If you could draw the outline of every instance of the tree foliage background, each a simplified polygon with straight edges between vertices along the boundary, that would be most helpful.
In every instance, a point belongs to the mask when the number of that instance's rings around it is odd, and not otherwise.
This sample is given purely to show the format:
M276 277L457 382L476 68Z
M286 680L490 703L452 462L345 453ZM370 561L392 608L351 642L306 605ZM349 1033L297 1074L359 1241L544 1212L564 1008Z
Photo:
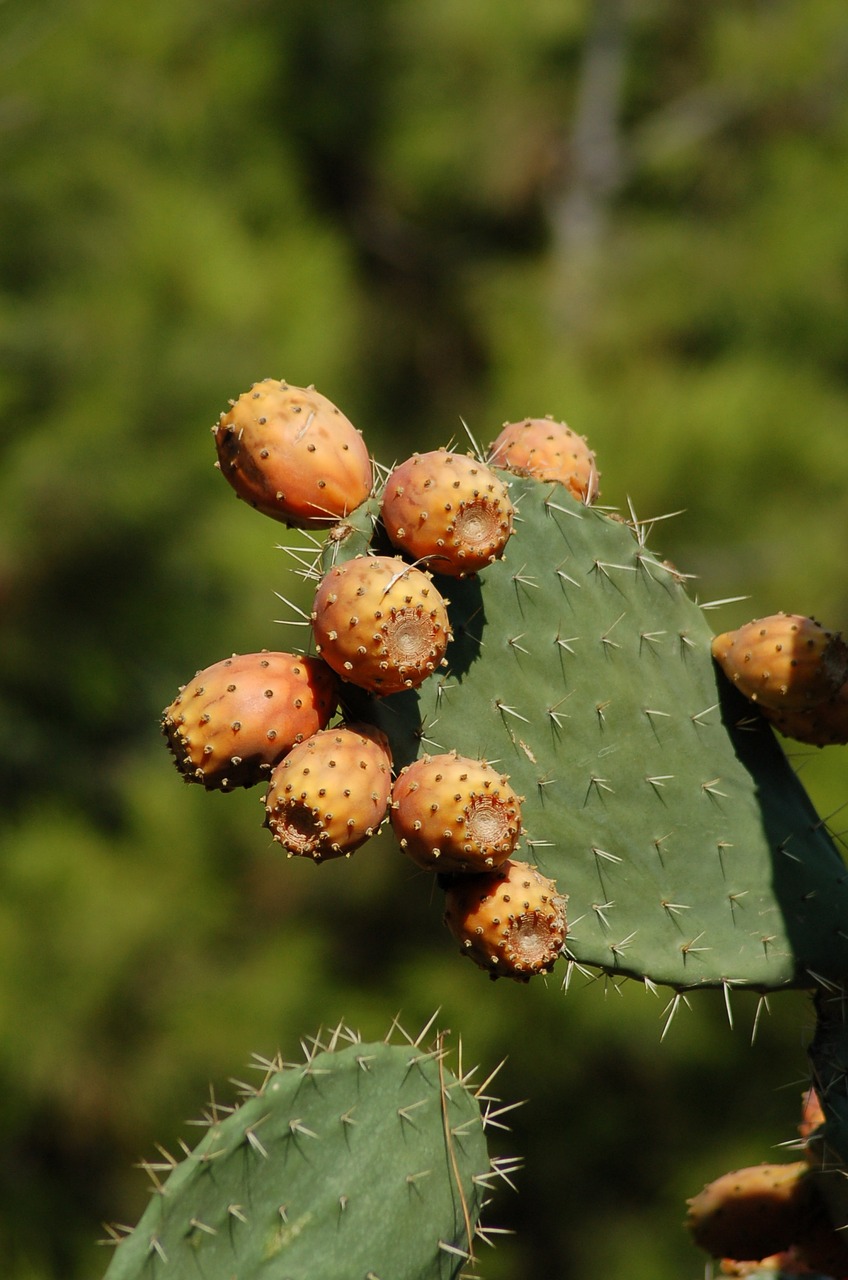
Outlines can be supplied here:
M344 1018L373 1036L399 1011L413 1028L434 1010L486 1069L509 1057L499 1080L506 1099L527 1098L503 1147L524 1157L518 1195L499 1196L490 1217L513 1231L485 1261L485 1276L696 1280L704 1265L680 1229L684 1198L726 1168L771 1158L794 1131L811 1019L804 996L734 1000L732 1029L721 997L694 995L669 1025L664 1002L631 983L490 984L445 941L438 904L383 837L342 865L296 866L270 848L255 795L199 796L180 786L158 733L159 711L194 670L232 651L296 645L274 591L305 604L310 594L278 547L286 532L238 503L212 467L211 425L228 399L268 374L316 385L354 419L383 463L463 436L461 417L485 444L506 420L552 412L589 437L599 456L604 501L652 517L685 508L653 540L689 573L701 600L751 596L714 614L717 631L783 607L848 627L843 557L848 505L848 18L839 0L593 0L151 0L139 7L94 0L4 0L0 10L0 717L0 1253L8 1280L81 1280L103 1274L102 1221L134 1222L148 1194L136 1161L193 1136L183 1123L256 1052L296 1054L300 1037ZM794 754L822 813L845 804L844 747Z

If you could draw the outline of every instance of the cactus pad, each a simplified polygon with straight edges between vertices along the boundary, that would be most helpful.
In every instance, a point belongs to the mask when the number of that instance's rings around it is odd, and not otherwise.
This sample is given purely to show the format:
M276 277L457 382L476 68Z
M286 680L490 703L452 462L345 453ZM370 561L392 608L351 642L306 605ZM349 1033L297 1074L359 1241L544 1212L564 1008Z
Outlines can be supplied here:
M120 1243L104 1280L195 1280L315 1280L448 1280L469 1264L480 1210L495 1177L507 1171L488 1159L481 1105L492 1101L448 1069L441 1035L428 1052L419 1041L363 1043L345 1028L337 1028L326 1047L315 1047L299 1065L271 1063L264 1084L230 1115L214 1106L205 1138L163 1181L152 1171L155 1193L137 1228Z
M708 617L688 593L682 574L646 546L646 527L580 503L562 485L504 473L518 517L506 556L471 579L450 582L450 623L454 638L447 651L447 665L415 689L356 702L356 713L387 731L398 770L423 754L452 750L493 763L523 796L524 852L569 900L568 955L581 964L682 989L701 986L754 987L810 986L848 970L848 937L840 930L848 910L846 867L764 718L731 685L712 660ZM374 501L355 512L345 535L328 544L325 561L337 563L382 544Z

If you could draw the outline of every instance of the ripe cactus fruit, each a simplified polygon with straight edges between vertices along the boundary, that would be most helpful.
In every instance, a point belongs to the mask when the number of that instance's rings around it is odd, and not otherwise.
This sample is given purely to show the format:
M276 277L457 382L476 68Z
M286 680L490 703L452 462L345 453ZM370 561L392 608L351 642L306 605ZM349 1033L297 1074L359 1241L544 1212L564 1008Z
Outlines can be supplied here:
M319 528L334 524L367 499L372 485L372 466L361 434L334 404L313 388L298 388L274 378L257 382L234 402L213 429L220 469L239 497L265 514L293 526Z
M393 829L402 849L422 868L447 873L485 872L496 868L512 855L521 832L520 799L511 788L508 779L485 762L451 753L422 757L402 770L393 787L390 817Z
M848 677L848 648L839 635L825 629L814 619L800 615L782 613L755 620L735 630L716 636L712 642L712 653L724 673L746 697L764 707L783 713L807 711L834 695Z
M425 561L433 571L455 577L474 573L501 556L512 531L513 509L506 484L488 467L471 457L440 449L423 454L415 454L395 468L387 479L382 496L381 513L386 532L393 545L417 560Z
M805 1160L786 1164L763 1164L727 1173L710 1183L688 1202L686 1224L695 1243L713 1257L752 1261L783 1253L799 1242L823 1213L823 1206Z
M266 827L289 854L310 857L316 862L349 855L377 831L385 816L391 789L391 755L385 734L369 725L356 724L320 731L297 746L274 768L266 797Z
M559 893L555 883L545 877L534 867L524 862L507 860L496 870L485 874L456 876L446 888L444 920L451 932L460 943L461 949L493 978L507 976L526 983L532 975L551 971L561 952L567 932L566 910L567 896Z
M442 663L451 634L445 601L430 579L430 575L395 557L361 556L334 567L324 576L316 592L311 619L318 652L340 676L376 694L389 694L416 687Z
M572 431L565 423L557 422L550 417L525 419L519 422L505 424L500 433L489 447L487 458L490 464L507 469L515 473L546 481L556 481L567 487L575 498L587 504L593 503L599 495L596 457L585 438Z
M228 657L197 673L163 712L161 727L179 770L188 782L198 782L211 791L253 786L267 776L272 766L295 745L327 725L338 703L339 681L329 666L318 658L264 651Z
M795 710L775 709L759 704L762 713L782 735L807 744L822 747L830 745L843 745L848 743L848 682L845 682L834 695L810 707Z

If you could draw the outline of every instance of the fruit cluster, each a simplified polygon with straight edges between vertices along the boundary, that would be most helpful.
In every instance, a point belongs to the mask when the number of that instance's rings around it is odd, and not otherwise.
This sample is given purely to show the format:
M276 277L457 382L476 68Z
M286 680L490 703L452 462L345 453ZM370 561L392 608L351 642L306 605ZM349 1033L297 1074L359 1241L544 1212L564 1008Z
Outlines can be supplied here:
M231 656L197 673L163 712L162 728L183 778L217 791L266 783L265 825L288 854L321 861L350 855L389 819L400 848L420 867L436 873L446 895L445 922L465 953L491 974L523 981L554 966L567 936L566 896L534 866L514 857L522 831L521 802L506 777L484 761L449 752L423 757L394 773L389 740L379 729L348 714L347 690L352 686L382 699L415 688L443 665L452 636L447 601L431 575L449 579L473 576L501 557L514 530L515 513L506 482L486 461L443 448L411 457L391 470L379 496L379 520L393 554L366 554L330 567L318 583L310 618L315 656L273 652ZM294 527L331 529L330 538L343 536L347 519L375 490L374 471L360 433L337 408L315 391L266 378L236 400L213 428L220 469L239 497L261 512ZM587 505L599 494L595 456L582 437L548 417L507 424L489 448L488 458L505 470L563 484Z

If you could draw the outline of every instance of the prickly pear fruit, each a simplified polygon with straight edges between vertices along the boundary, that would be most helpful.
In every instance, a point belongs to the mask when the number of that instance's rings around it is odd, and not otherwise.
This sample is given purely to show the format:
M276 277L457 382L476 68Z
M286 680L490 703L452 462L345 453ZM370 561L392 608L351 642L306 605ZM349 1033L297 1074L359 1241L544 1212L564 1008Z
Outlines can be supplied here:
M392 544L435 572L457 577L473 574L501 556L512 531L513 508L506 485L489 467L471 457L454 453L443 448L423 454L417 453L395 468L387 479L382 496L381 513L386 532Z
M464 952L494 978L506 976L526 983L532 975L551 971L561 952L567 932L566 913L567 896L559 893L555 884L527 863L507 859L497 870L485 874L458 876L447 886L445 898L445 922Z
M226 658L197 673L163 712L162 728L177 766L187 781L198 782L211 791L253 786L267 776L272 766L297 743L326 727L338 703L339 681L329 666L318 658L265 651Z
M380 556L360 556L332 568L322 580L316 592L311 619L318 652L340 676L356 685L381 695L416 687L442 663L451 634L445 601L427 574L399 558Z
M213 429L220 469L239 497L265 514L293 526L319 528L334 524L367 499L372 485L372 466L362 435L328 398L311 388L298 388L274 378L257 382L235 401Z
M787 1251L797 1243L822 1212L822 1205L806 1161L785 1164L763 1164L728 1173L716 1179L689 1201L686 1224L695 1243L714 1258L729 1258L743 1261L758 1260Z
M589 447L585 438L572 431L565 423L557 422L550 417L540 418L528 418L520 422L506 424L489 447L487 459L490 464L520 474L547 481L556 481L567 487L575 498L587 504L594 502L599 495L598 483L599 479L595 453Z
M485 762L451 753L422 757L402 770L393 786L390 813L391 824L402 849L421 867L446 873L484 872L495 869L513 854L521 830L520 799L510 787L508 779Z
M737 629L714 637L711 645L713 656L725 674L743 695L763 707L782 712L806 711L833 696L848 677L848 648L839 634L826 630L812 617L782 613L755 620Z
M385 817L391 789L391 754L385 734L370 725L355 724L318 732L294 748L273 771L266 798L266 827L289 854L310 857L317 862L350 854L376 832Z
M792 710L769 708L760 703L762 713L782 735L809 745L820 746L848 744L848 681L833 696L804 709Z

